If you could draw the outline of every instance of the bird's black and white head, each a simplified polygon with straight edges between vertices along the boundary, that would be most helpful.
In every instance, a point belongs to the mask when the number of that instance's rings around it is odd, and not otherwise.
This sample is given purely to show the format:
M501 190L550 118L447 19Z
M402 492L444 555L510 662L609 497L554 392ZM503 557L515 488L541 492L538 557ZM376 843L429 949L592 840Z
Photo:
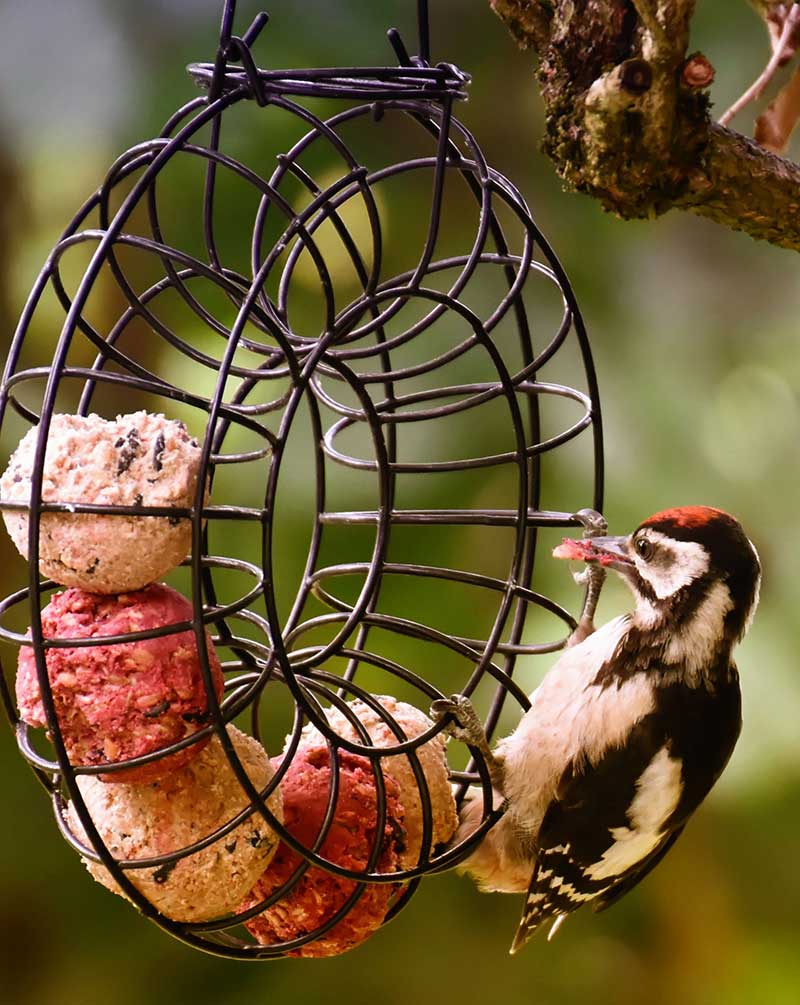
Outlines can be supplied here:
M617 572L632 590L636 603L631 626L664 648L667 663L707 663L728 652L744 636L757 606L760 581L760 564L756 550L735 518L723 511L705 506L690 506L660 511L646 520L628 537L601 537L574 543L561 551L561 556L598 563Z

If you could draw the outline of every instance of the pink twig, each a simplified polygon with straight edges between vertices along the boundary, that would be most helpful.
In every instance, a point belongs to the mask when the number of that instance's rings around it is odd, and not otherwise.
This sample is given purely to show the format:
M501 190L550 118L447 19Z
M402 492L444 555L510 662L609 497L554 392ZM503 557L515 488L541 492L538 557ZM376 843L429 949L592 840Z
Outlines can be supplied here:
M752 101L760 97L766 87L772 79L779 66L784 62L787 49L794 29L800 22L800 6L792 5L786 16L780 36L774 47L772 56L765 69L749 88L733 103L719 119L719 124L725 126L730 122L736 114Z

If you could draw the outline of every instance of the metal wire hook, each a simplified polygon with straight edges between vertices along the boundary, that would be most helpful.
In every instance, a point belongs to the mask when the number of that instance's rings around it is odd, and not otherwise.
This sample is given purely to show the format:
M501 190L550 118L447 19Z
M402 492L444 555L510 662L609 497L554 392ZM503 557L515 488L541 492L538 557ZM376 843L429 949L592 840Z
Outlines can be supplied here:
M210 88L209 101L215 100L221 95L228 62L242 63L254 96L258 104L262 106L267 102L263 85L258 74L258 70L250 50L269 20L269 14L265 11L260 11L242 36L233 36L233 26L235 18L236 0L225 0L220 31L220 42L215 61L212 82Z
M231 54L230 58L234 61L241 62L254 98L258 105L263 107L267 102L267 95L265 86L246 40L237 36L232 36L229 46Z

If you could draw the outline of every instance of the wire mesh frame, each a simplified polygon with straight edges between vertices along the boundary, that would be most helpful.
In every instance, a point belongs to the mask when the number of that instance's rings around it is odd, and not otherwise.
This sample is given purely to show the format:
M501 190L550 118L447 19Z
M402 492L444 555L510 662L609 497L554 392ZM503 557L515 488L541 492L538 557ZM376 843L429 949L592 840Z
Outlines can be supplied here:
M539 528L577 526L570 512L540 511L540 459L587 430L593 438L594 482L591 507L602 509L602 437L598 391L586 332L570 283L515 186L487 164L475 139L452 115L453 102L465 98L469 77L452 64L430 65L427 3L418 2L419 56L410 57L397 30L388 32L400 66L263 71L256 66L250 49L268 19L262 12L242 36L233 35L234 2L226 0L217 61L188 68L208 95L193 99L170 118L159 137L127 150L67 227L37 279L16 330L0 389L0 423L10 408L39 429L29 505L0 501L3 510L29 510L29 584L0 602L0 639L32 646L54 759L39 753L2 674L2 699L22 752L51 796L61 834L85 857L106 867L130 901L165 930L193 947L232 958L268 958L294 951L331 930L373 883L390 883L399 889L386 920L407 903L421 876L449 869L467 857L500 815L493 809L488 771L479 753L455 779L483 786L483 821L471 838L444 850L432 847L432 807L417 751L444 726L442 722L413 739L356 678L360 667L376 667L417 690L422 705L442 696L436 685L370 647L370 632L378 629L457 653L473 668L461 691L470 696L484 679L493 679L496 691L484 726L491 737L508 695L524 710L529 700L513 677L517 656L558 650L564 641L522 642L529 606L541 607L574 628L571 614L531 588ZM44 638L40 612L53 582L38 579L40 516L55 512L184 517L192 524L191 574L193 618L183 623L122 636L77 640ZM182 509L42 501L46 439L59 389L66 380L81 384L79 414L89 414L98 385L140 392L192 406L208 415L200 468L209 474L210 498L200 478L193 507ZM117 764L79 766L69 763L45 663L48 649L135 641L191 629L199 651L209 710L206 726L168 748ZM227 825L178 852L146 859L118 860L103 842L76 783L80 774L112 773L164 757L215 734L249 802ZM247 912L208 922L180 923L163 916L129 879L137 869L165 868L222 838L255 810L301 858L302 864L283 887ZM316 519L301 586L288 617L280 619L274 586L272 514L288 437L301 402L309 411L315 439ZM450 636L426 624L381 612L381 587L391 575L471 585L497 596L497 615L485 640ZM403 525L509 527L515 534L504 580L471 571L387 560L391 529ZM514 449L460 460L400 462L397 433L404 425L463 415L495 399L506 404ZM231 931L287 894L311 864L358 883L344 905L316 930L291 942L262 947ZM332 771L327 809L315 844L307 848L282 826L265 803L290 768L305 723L313 723L328 741ZM339 755L342 749L369 759L375 779L378 827L366 870L349 870L319 854L337 808ZM431 172L433 189L427 239L415 269L382 279L382 222L373 190L383 180L422 170ZM401 509L394 504L398 476L489 469L507 465L517 472L517 508ZM306 130L267 179L220 149L225 111L246 100L281 111L302 121ZM224 726L249 710L252 734L260 740L259 705L270 682L289 688L295 706L294 721L281 764L264 790L254 788ZM157 186L160 172L180 153L206 165L202 220L207 261L165 242ZM400 872L377 872L388 800L383 774L396 756L407 756L420 792L423 834L418 865ZM223 170L251 185L260 198L251 237L251 276L225 267L214 228L219 173ZM434 152L369 171L340 136L344 125L368 127L388 115L401 115L428 136ZM135 319L190 361L219 372L213 394L207 397L150 371L117 346ZM449 176L465 183L479 210L479 228L469 253L436 259L444 186ZM23 343L43 294L53 290L67 315L49 367L19 367ZM313 260L325 308L324 330L311 337L293 331L287 303L300 256ZM326 463L376 474L380 505L369 511L340 511L326 505ZM255 463L268 466L264 503L259 507L214 504L214 476L221 465ZM535 351L523 291L532 274L548 279L561 291L564 315L548 343ZM326 527L363 525L376 528L371 561L320 566L319 558ZM153 307L166 291L177 294L200 322L224 341L217 360L164 324ZM209 528L221 521L248 521L261 528L261 563L248 562L209 552ZM334 283L315 234L324 223L333 226L359 279L360 295L337 307ZM477 346L489 358L489 380L405 391L404 381L435 373ZM109 268L128 305L107 335L95 330L83 311L102 268ZM416 340L420 345L444 313L458 315L469 335L438 355L400 366L392 354ZM483 321L459 297L479 267L501 268L508 291ZM537 380L537 373L571 336L578 341L587 391ZM575 401L583 413L571 426L546 439L541 432L540 399L552 395ZM162 278L138 294L119 260L119 250L130 246L160 262ZM300 162L305 151L326 143L347 167L342 177L322 188ZM76 292L70 298L59 268L64 254L81 243L96 246ZM215 284L237 311L235 323L226 327L191 290L198 277ZM361 698L387 725L398 744L379 749L347 703ZM516 328L524 366L511 373L491 334L509 317ZM371 265L342 217L342 208L357 197L369 218ZM216 701L205 630L237 657L226 663L225 697ZM215 573L234 568L253 583L235 602L218 602ZM352 426L368 428L375 457L355 457L339 444ZM68 351L78 331L98 349L91 367L68 365ZM349 106L323 119L294 98L349 98ZM248 452L223 451L233 426L257 437L262 446ZM360 742L341 737L328 725L323 702L343 713ZM356 601L347 603L336 595L335 581L354 574L364 579ZM393 335L387 330L411 301L424 303L423 316ZM523 228L522 248L512 248L498 213L500 205ZM309 202L297 212L281 188L290 177L308 193ZM29 634L13 632L3 624L12 608L29 611ZM39 411L21 402L20 387L46 381ZM78 841L64 817L69 797L91 845ZM125 229L143 208L150 228L146 236ZM300 644L320 626L334 631L324 645ZM267 225L278 215L284 220L278 241L264 242ZM241 346L264 360L257 367L236 362ZM425 282L453 271L457 276L444 292ZM264 403L247 400L272 381L278 391ZM324 669L334 655L348 661L341 675ZM307 613L312 596L329 608L326 614ZM131 185L115 212L111 200L127 181ZM336 387L346 388L358 405L337 398ZM265 284L277 274L277 296L268 296ZM230 377L239 381L235 395L225 397ZM278 416L277 431L263 420ZM94 213L100 227L85 226Z

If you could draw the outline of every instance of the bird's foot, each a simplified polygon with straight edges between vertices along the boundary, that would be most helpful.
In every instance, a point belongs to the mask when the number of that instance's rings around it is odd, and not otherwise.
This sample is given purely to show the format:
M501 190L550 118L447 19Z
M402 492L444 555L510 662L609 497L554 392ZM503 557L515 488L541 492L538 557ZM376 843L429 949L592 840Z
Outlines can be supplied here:
M588 538L607 535L608 525L604 516L598 512L588 508L584 508L573 514L572 518L580 523L584 529L584 537Z
M456 693L449 698L435 700L431 705L430 714L434 721L439 722L446 718L450 720L445 727L445 732L455 739L478 751L486 763L492 785L498 792L503 793L504 773L501 761L495 757L490 748L483 725L469 698Z
M601 591L607 575L606 569L598 563L591 563L585 569L572 574L575 582L586 589L583 611L577 626L567 641L567 648L578 645L595 631L594 618ZM583 536L586 540L607 534L608 525L603 515L591 509L583 509L573 514L573 518L580 522L584 529Z
M448 698L435 700L432 704L430 710L431 717L438 723L449 716L450 720L445 727L445 731L452 737L457 740L482 751L482 747L489 748L482 723L472 704L471 700L463 695L456 694Z
M569 636L566 642L566 648L570 648L580 644L593 634L596 628L592 617L587 618L582 616L576 627Z

